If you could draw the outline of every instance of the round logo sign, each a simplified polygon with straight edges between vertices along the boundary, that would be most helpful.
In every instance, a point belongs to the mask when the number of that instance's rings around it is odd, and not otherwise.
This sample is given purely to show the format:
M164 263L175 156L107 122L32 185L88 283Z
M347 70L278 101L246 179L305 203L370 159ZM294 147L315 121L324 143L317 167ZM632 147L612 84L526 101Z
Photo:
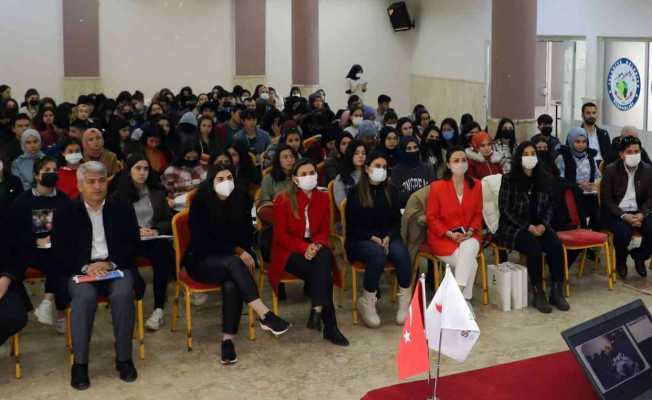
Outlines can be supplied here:
M609 97L615 107L622 111L627 111L634 107L639 98L641 86L640 74L635 64L627 58L620 58L613 63L609 70L607 78L607 89Z

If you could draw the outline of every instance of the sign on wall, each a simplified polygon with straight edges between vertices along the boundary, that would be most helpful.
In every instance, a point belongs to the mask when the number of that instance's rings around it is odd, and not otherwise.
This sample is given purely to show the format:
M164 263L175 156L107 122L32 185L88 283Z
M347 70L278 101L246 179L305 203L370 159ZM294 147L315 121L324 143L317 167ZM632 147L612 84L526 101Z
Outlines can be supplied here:
M641 81L639 71L635 64L630 59L623 57L615 61L609 69L607 76L607 90L610 101L619 111L628 111L634 107L639 99L641 88Z

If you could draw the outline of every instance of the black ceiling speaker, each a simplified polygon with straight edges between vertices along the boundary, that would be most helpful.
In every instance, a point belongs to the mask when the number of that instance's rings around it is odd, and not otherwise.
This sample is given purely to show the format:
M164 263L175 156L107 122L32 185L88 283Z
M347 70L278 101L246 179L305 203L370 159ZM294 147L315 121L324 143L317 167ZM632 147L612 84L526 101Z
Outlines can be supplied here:
M415 25L413 21L411 21L407 7L405 1L400 1L391 4L387 9L387 12L394 31L405 31L414 28Z

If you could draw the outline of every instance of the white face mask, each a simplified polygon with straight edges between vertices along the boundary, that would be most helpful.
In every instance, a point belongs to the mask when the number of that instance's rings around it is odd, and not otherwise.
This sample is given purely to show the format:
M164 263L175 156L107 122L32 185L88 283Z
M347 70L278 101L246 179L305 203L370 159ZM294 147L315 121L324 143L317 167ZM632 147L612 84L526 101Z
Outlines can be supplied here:
M637 154L625 154L625 159L624 161L627 166L631 168L634 168L638 166L641 160L641 154L639 153Z
M460 176L464 175L467 171L468 167L468 163L466 162L462 162L458 163L450 164L450 168L453 175Z
M233 191L235 187L233 180L225 180L225 181L214 183L214 189L217 194L222 197L228 197Z
M310 191L314 189L317 185L318 183L318 176L319 175L315 174L314 175L310 175L302 176L298 177L298 187L303 190L306 191Z
M79 152L74 152L76 153L71 153L67 154L64 156L67 163L72 164L77 164L81 161L83 157L81 153Z
M376 183L381 183L385 181L387 177L387 170L383 168L371 168L371 172L370 172L369 176L372 181Z
M262 93L261 93L259 97L264 100L268 100L270 96L269 97L269 93L264 92Z
M359 126L363 119L362 117L352 117L351 120L352 125L356 127Z
M523 156L522 159L522 164L523 168L530 170L531 170L535 168L538 162L538 160L537 156Z

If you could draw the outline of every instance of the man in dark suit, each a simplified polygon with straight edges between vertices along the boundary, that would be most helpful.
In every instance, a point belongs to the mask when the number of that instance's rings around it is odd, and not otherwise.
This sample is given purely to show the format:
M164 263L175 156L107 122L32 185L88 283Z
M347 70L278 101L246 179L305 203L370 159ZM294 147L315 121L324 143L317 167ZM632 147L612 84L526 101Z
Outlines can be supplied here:
M612 158L611 151L611 142L609 134L607 130L598 127L596 124L598 113L597 104L589 102L582 105L583 127L587 133L588 147L598 152L594 158L598 165L603 161L607 162Z
M114 199L107 198L107 169L101 162L90 161L81 165L77 171L77 177L80 196L73 206L65 231L61 233L68 244L67 248L72 250L67 256L66 272L71 300L72 316L72 344L75 361L71 373L71 384L75 389L83 390L89 387L88 367L89 349L98 295L106 295L110 300L116 351L116 367L122 381L131 382L137 379L137 373L132 360L132 337L135 316L134 299L134 278L135 260L140 240L138 223L133 207ZM71 276L81 274L100 277L115 269L119 269L124 273L124 277L112 280L77 284L72 281Z
M616 269L621 277L625 278L627 274L627 264L628 247L635 229L639 231L642 237L641 246L631 251L631 255L635 262L637 272L644 277L648 274L644 263L652 253L652 166L641 161L641 142L637 137L628 136L621 139L620 159L608 165L605 170L601 186L602 213L605 224L614 236L614 245L616 252Z
M27 311L31 310L31 304L22 282L24 278L25 267L19 263L15 262L13 247L10 243L7 230L8 224L4 218L0 218L0 243L4 243L0 248L0 346L12 336L24 328L27 322Z

